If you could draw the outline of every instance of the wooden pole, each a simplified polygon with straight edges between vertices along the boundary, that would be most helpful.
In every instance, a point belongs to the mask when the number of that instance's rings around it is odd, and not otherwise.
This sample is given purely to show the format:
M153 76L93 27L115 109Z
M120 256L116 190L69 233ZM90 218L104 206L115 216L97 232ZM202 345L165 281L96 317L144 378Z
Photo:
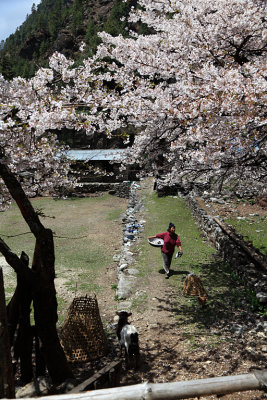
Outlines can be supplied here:
M6 309L4 288L3 275L2 269L0 266L0 398L14 398L15 396L14 383L12 367L8 330Z
M71 393L63 395L59 395L40 397L37 400L126 400L169 400L186 399L194 397L199 397L207 395L218 394L222 395L241 391L254 390L262 390L267 387L267 369L260 371L255 371L252 373L240 375L220 377L196 380L168 383L152 384L146 383L135 385L98 390L80 393ZM26 398L23 400L32 400Z

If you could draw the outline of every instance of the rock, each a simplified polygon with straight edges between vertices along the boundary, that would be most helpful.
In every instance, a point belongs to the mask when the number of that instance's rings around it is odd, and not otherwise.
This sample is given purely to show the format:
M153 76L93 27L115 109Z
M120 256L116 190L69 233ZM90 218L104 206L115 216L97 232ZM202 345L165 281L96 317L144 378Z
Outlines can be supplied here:
M257 337L262 338L266 339L264 338L266 338L266 334L263 332L257 332L256 336L257 334Z
M54 42L54 46L53 46L55 51L59 51L63 52L67 50L72 49L72 51L75 47L76 51L78 48L75 42L75 38L70 31L65 30L65 31L60 32L60 33Z
M135 236L132 234L127 234L126 236L125 234L124 241L126 239L130 240L134 240Z
M134 276L139 274L139 270L134 268L130 268L132 269L128 269L129 276L130 275L134 275Z
M58 386L56 388L56 392L60 394L67 393L73 389L77 384L77 381L74 379L70 379L72 378L68 379Z
M116 314L113 319L114 323L117 323L119 319L119 316Z
M115 262L120 260L121 255L119 254L115 254L113 257L113 261L115 261Z
M118 287L116 293L118 299L127 299L131 295L133 287L134 287L135 281L136 278L132 276L121 275L118 283Z
M124 254L123 259L124 260L123 263L127 263L130 264L134 262L133 253L129 251L128 252L128 248L127 250Z
M254 355L256 354L255 351L256 350L251 347L249 346L248 345L245 349L249 354Z
M23 387L20 388L16 393L16 398L39 397L37 396L45 395L49 394L51 387L50 380L46 377L40 376L34 381L29 383Z
M244 331L244 327L241 325L237 324L233 324L231 328L230 327L230 331L234 334L238 335L238 336L242 335Z
M258 292L256 295L256 297L259 301L261 303L267 303L267 293L265 292Z
M118 268L118 271L122 271L126 269L128 266L128 264L127 263L123 263L125 264L121 264Z
M47 40L49 37L49 33L48 31L44 29L37 32L28 37L24 42L20 50L19 55L20 56L24 58L32 60L34 52L38 51L42 42Z
M130 311L131 307L131 305L132 305L130 301L121 301L118 307L118 311L120 311L125 310Z

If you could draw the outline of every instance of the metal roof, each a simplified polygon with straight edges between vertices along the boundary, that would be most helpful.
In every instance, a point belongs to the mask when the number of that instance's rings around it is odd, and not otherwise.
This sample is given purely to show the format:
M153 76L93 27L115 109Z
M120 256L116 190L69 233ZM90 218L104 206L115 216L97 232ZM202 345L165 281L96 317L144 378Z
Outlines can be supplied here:
M69 159L85 161L100 161L104 160L111 161L121 161L126 150L127 149L107 149L85 150L75 150L74 149L67 151L66 155Z

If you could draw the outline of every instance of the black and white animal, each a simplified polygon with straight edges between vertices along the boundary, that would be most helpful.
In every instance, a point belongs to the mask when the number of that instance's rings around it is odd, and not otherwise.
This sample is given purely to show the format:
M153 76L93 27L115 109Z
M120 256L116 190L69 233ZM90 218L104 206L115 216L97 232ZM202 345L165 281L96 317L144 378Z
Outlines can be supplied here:
M121 350L124 348L126 361L126 364L130 366L138 367L140 354L139 345L139 340L138 333L135 327L129 323L128 318L133 314L126 311L121 311L116 313L119 317L116 331L120 346Z

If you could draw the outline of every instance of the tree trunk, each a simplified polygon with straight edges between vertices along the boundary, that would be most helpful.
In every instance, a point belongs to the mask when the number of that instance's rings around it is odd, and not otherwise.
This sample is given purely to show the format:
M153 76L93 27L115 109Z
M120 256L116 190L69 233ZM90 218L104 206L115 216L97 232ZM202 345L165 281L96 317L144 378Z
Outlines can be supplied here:
M65 354L60 344L57 332L56 325L58 319L57 312L57 306L56 293L54 285L54 279L55 275L54 266L54 248L53 235L51 230L45 229L41 234L36 243L32 268L37 273L35 289L33 293L34 317L37 334L41 342L41 353L45 360L48 370L53 382L61 382L68 378L73 378L73 375L66 361ZM56 358L57 363L54 362Z
M51 230L45 229L40 221L38 216L24 192L21 185L8 167L0 162L0 174L11 195L16 202L20 210L22 215L36 239L36 244L32 269L27 268L17 256L11 252L7 245L0 239L0 250L5 257L8 263L14 268L17 273L21 273L26 282L30 282L33 299L35 324L38 335L41 341L42 354L44 355L49 373L54 383L64 382L64 380L73 376L65 355L59 340L56 327L57 319L57 303L54 282L55 275L54 262L55 261L53 235Z
M9 331L9 338L11 346L12 346L14 339L14 337L18 322L19 318L19 298L18 287L16 287L15 291L12 297L7 306L8 329Z
M32 381L33 377L32 355L33 341L33 335L30 323L30 313L23 313L19 320L19 326L17 335L16 340L14 346L14 354L15 358L20 360L21 377L21 381L26 384Z
M14 398L15 396L14 383L12 367L10 349L9 337L8 333L7 320L5 299L3 277L2 268L0 268L0 355L0 398Z
M30 322L30 314L31 310L30 307L32 300L32 284L31 280L24 279L23 274L19 273L17 275L17 285L14 296L11 301L13 308L8 311L8 321L11 322L12 329L10 329L12 336L10 336L10 343L14 345L14 355L16 360L20 359L21 379L24 384L28 383L32 380L33 376L32 356L33 338L32 328ZM27 268L29 263L29 258L23 251L22 253L20 259L25 265ZM18 328L17 335L14 342L14 334L18 324ZM13 311L14 315L10 312Z
M40 342L35 326L33 327L34 331L35 347L35 359L36 367L35 374L36 372L36 377L45 375L46 369L46 365L45 360L41 352L40 347Z

